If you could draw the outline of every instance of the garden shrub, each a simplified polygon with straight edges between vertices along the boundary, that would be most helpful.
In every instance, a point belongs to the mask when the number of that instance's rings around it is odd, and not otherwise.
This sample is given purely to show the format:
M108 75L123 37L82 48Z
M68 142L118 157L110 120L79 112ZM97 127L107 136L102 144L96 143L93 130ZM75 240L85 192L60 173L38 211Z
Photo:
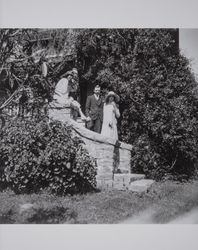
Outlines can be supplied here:
M17 193L28 193L37 192L43 189L47 189L56 194L61 194L83 192L94 190L96 186L96 165L93 159L89 155L82 141L72 133L72 128L66 124L56 121L51 121L49 124L47 121L27 120L14 119L3 128L0 135L0 181L1 189L9 187Z

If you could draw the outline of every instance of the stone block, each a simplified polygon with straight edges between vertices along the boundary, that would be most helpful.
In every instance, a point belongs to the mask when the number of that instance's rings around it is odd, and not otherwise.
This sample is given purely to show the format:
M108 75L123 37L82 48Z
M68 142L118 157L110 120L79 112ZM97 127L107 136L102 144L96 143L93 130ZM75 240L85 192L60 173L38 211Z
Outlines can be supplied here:
M101 190L112 190L113 185L113 181L111 180L99 180L101 181L97 181L97 188L99 188Z
M119 168L122 172L129 173L130 171L130 166L131 152L132 146L128 144L120 142L119 143L114 139L105 137L100 134L94 132L87 129L81 125L77 122L73 121L70 118L69 122L73 128L73 132L82 138L82 139L85 143L85 147L86 147L90 155L91 156L96 159L98 167L98 174L108 173L113 172L114 165Z
M96 180L97 184L97 188L104 190L108 189L112 189L113 183L113 178L112 180L113 176L112 173L108 173L110 174L103 174L97 175Z
M113 180L113 174L111 173L112 174L108 173L110 174L105 174L97 175L96 179L99 180Z
M125 174L129 174L130 172L128 168L124 169L123 167L121 171L120 167L119 169L121 172L121 173Z
M85 127L85 123L84 120L83 122L81 118L77 118L77 121L76 122L80 125L84 127Z
M130 185L126 183L126 184L122 182L115 182L114 180L113 185L113 189L118 190L122 190L120 191L124 190L122 191L128 190L129 186Z
M116 174L114 174L114 182L117 182L130 183L130 174L120 173Z
M97 184L97 188L102 189L100 190L112 189L113 185L112 174L106 174L102 175L98 175L96 178Z
M50 119L52 119L60 121L64 123L67 122L69 122L71 115L71 111L70 107L65 107L67 108L50 108L49 111L49 115Z
M130 180L130 174L125 174L121 173L123 174L114 174L114 179L113 188L119 190L127 190L129 188Z
M130 174L130 182L135 182L133 181L144 179L145 177L145 175L143 174Z
M151 186L153 185L154 181L154 180L147 179L143 179L141 180L137 180L133 182L131 182L129 186L129 190L135 192L144 192L148 191Z
M131 162L127 161L124 163L120 162L119 167L119 171L120 169L121 173L130 173L130 163Z
M114 174L114 181L121 181L125 183L130 183L134 181L144 179L145 177L145 175L143 174L137 174L125 173L121 172L123 173L118 173Z

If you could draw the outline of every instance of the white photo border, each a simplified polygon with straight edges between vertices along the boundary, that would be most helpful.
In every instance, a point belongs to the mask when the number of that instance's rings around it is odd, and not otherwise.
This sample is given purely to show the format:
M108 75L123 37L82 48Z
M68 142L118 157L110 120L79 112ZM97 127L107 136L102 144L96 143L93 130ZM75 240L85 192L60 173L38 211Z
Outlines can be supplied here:
M137 0L47 0L0 0L0 28L100 28L98 27L107 28L198 28L198 20L197 16L198 4L197 0ZM176 250L197 249L197 225L92 225L0 225L0 249L3 250L34 250L68 249L75 250L99 250L103 249L114 250L122 249L126 250L133 249L161 250L172 249Z

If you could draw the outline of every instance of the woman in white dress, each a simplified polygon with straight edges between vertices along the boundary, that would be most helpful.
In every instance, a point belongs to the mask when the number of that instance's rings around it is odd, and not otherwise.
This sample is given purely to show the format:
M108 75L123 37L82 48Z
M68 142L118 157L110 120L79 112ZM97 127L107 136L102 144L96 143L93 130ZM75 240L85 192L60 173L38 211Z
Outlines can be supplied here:
M76 112L80 114L81 119L85 122L86 118L81 109L81 105L71 96L70 95L70 82L72 79L73 75L71 71L69 71L60 79L55 88L55 92L53 98L54 101L52 102L51 107L49 114L52 118L56 119L58 117L59 120L65 121L65 117L66 117L68 113L67 108L70 107L72 112L70 114L72 119L76 120Z
M116 104L117 103L119 102L119 96L112 91L110 91L107 96L105 100L103 112L103 121L101 134L104 136L112 138L118 140L117 125L117 120L120 116L120 113L118 108Z

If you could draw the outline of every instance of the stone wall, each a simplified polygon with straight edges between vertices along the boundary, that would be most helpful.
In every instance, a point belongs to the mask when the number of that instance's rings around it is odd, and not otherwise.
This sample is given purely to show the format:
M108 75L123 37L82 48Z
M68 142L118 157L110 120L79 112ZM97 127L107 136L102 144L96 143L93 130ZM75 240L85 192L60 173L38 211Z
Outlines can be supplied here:
M100 134L94 132L87 129L80 124L74 121L70 120L70 122L76 134L80 136L85 143L86 147L88 150L91 156L95 158L97 162L98 168L98 175L111 174L109 175L113 174L114 169L122 173L130 173L130 163L132 146L128 144L114 140L115 139L105 137Z
M96 179L97 183L97 187L102 190L110 190L114 189L121 190L130 190L134 192L147 192L149 188L153 185L154 181L152 180L144 180L145 176L141 174L137 174L131 173L130 167L131 155L132 146L128 144L115 140L111 138L105 137L100 134L96 133L85 128L83 122L81 121L78 122L71 119L70 106L65 109L51 109L49 112L49 117L64 122L66 122L72 126L74 134L78 135L85 143L85 147L86 147L90 155L96 160L98 169Z
M102 178L107 178L111 180L113 179L113 174L114 170L117 172L125 174L130 173L130 166L131 154L132 146L128 144L118 141L114 139L103 136L102 135L89 130L84 127L82 122L80 123L75 121L71 119L70 113L70 109L69 107L65 109L51 109L49 112L49 116L54 119L64 122L66 122L71 125L75 134L81 137L81 138L85 143L85 145L90 155L96 160L98 168L97 171L97 177Z
M63 109L51 108L49 110L49 117L62 122L66 122L66 121L70 120L71 115L71 111L69 105L68 107Z

